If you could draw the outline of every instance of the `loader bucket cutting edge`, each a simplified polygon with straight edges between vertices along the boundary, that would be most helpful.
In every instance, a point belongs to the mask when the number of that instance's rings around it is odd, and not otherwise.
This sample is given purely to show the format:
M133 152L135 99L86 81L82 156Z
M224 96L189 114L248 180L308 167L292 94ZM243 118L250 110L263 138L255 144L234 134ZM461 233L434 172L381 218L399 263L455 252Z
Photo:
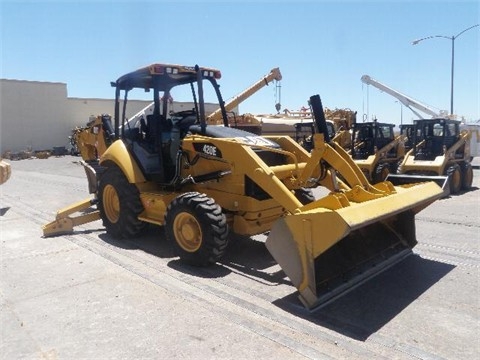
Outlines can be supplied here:
M318 208L282 218L275 223L266 241L266 247L299 292L299 298L308 309L313 309L353 289L357 285L378 274L410 254L412 248L416 245L415 226L414 218L416 213L442 196L442 190L434 183L426 183L406 188L397 189L397 193L377 199L351 205L337 210Z
M432 181L442 188L444 192L443 196L447 196L450 194L449 181L449 176L440 176L442 175L434 176L423 175L401 174L388 174L385 180L391 182L395 186L407 185L416 184L424 182L428 182Z

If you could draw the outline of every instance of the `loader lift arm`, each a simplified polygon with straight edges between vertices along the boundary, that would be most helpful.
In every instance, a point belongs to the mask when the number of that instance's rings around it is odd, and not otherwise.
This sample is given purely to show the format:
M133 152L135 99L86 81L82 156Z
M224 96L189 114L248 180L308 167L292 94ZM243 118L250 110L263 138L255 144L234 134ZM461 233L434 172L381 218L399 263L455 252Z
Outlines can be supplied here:
M413 188L394 187L387 181L372 186L343 148L329 140L324 124L325 120L320 98L316 94L310 100L319 132L314 142L315 146L300 178L302 182L315 172L315 163L319 166L328 166L327 175L320 183L331 190L329 195L295 210L294 214L279 220L274 224L266 243L267 248L298 290L300 300L308 309L323 305L351 289L356 285L375 275L411 254L411 249L416 245L414 215L441 196L442 190L433 182L423 184ZM341 175L345 183L336 178L336 173ZM419 202L417 190L423 192Z

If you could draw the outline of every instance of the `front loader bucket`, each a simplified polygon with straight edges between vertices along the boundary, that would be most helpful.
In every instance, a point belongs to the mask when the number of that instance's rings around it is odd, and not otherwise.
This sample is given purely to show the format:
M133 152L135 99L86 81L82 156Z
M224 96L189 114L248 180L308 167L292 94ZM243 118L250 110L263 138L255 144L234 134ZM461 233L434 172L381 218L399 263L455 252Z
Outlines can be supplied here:
M390 182L394 185L406 185L432 181L436 183L437 185L441 187L444 192L443 197L447 197L450 193L449 176L434 176L424 175L402 174L388 174L385 180Z
M266 241L266 247L300 293L299 298L306 307L310 309L323 305L351 289L356 285L379 273L409 255L416 242L414 215L442 196L442 191L435 183L426 183L406 188L398 187L389 195L372 200L354 203L343 203L341 207L333 210L321 206L322 199L301 208L301 212L284 217L275 223Z

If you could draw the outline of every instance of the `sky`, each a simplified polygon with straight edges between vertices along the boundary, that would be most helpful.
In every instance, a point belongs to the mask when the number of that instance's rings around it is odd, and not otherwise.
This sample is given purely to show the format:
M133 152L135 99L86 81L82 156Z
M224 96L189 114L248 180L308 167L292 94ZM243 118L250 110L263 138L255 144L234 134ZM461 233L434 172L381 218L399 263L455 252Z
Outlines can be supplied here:
M240 113L267 114L276 113L275 104L280 101L282 109L297 110L307 105L310 95L319 94L325 108L347 108L357 111L357 121L377 119L389 123L410 123L417 117L395 98L360 81L364 74L436 110L450 110L452 49L454 43L454 113L468 122L480 120L480 25L456 36L464 30L480 23L480 1L417 0L413 1L292 1L208 1L67 1L21 1L0 0L1 58L0 78L67 83L68 97L93 98L114 98L114 91L110 82L127 73L152 63L167 63L213 67L221 70L223 77L219 80L224 100L228 100L267 74L274 68L279 67L283 77L281 83L272 83L239 105ZM444 36L431 38L412 46L413 40L437 35Z

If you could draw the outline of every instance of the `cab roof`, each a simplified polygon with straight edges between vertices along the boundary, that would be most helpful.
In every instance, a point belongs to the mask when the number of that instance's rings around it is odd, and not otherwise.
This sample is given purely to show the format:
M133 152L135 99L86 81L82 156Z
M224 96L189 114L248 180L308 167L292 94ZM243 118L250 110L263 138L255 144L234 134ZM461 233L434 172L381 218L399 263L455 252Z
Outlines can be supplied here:
M443 123L448 124L450 123L459 124L462 122L459 120L457 120L445 118L432 118L430 119L416 119L414 120L414 124L421 123Z
M221 78L221 72L213 68L193 66L187 66L171 64L156 63L141 68L135 71L125 74L110 84L120 90L129 90L133 88L149 89L156 88L160 91L164 91L168 90L174 86L194 82L197 77L196 68L200 69L204 78L208 78L217 79Z
M395 124L378 122L376 121L372 121L374 122L367 122L357 123L353 123L353 126L356 127L362 127L379 126L390 126L395 127Z

